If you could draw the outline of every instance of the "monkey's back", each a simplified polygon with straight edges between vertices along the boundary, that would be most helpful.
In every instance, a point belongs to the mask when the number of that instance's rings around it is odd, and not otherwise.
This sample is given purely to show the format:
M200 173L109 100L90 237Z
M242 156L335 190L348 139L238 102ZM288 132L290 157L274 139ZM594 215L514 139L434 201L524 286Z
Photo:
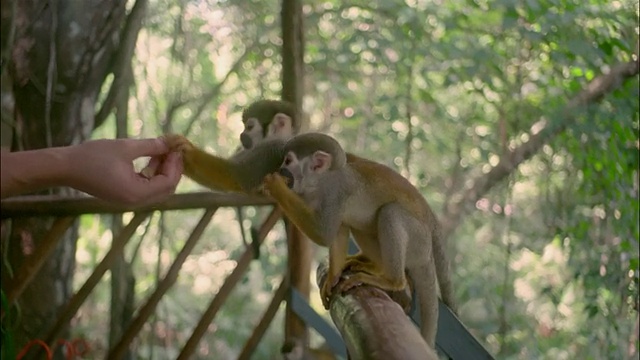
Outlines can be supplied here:
M365 186L369 187L378 198L377 201L381 206L387 203L396 201L404 207L408 209L410 213L415 214L421 221L426 221L434 215L428 204L420 192L404 177L394 170L387 166L368 159L360 158L348 164L361 175Z

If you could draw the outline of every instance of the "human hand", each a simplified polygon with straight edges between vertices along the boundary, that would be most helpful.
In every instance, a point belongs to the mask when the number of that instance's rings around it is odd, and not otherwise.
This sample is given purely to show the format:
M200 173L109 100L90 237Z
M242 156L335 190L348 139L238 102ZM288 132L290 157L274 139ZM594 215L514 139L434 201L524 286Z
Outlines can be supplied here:
M168 134L159 138L165 143L168 148L170 152L176 152L184 156L185 153L194 149L194 145L188 140L184 136L175 134ZM140 171L141 175L147 178L153 177L161 163L160 161L163 160L159 157L152 157L147 166ZM186 165L183 161L183 167Z
M108 139L91 141L69 148L68 158L69 166L69 184L75 188L100 198L114 202L132 205L138 205L158 202L163 200L173 193L182 175L182 162L180 152L171 152L166 143L160 138L154 139ZM135 171L132 160L144 156L152 156L148 166L143 170L144 175Z

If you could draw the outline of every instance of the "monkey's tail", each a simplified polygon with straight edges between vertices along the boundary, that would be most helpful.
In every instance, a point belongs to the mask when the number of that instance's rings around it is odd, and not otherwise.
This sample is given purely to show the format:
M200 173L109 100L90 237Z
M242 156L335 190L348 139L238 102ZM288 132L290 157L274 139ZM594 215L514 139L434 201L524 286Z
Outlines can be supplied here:
M451 274L449 258L444 245L442 235L440 224L436 222L432 234L433 234L432 245L433 256L438 283L440 290L442 301L450 308L453 313L457 315L457 305L454 297L454 293L451 278Z
M416 296L419 313L419 326L421 335L430 347L435 348L435 344L437 333L438 316L439 312L437 289L437 277L435 273L435 263L431 261L416 268L407 268L408 277L412 279L415 297Z

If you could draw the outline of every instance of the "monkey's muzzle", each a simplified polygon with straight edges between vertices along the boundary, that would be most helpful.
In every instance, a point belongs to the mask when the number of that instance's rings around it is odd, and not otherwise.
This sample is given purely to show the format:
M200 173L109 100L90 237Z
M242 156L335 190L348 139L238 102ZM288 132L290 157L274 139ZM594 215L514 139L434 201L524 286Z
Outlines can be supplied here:
M294 177L292 173L286 168L283 167L279 169L278 173L283 177L284 177L285 181L289 189L292 189L294 184Z
M240 140L242 145L245 149L248 149L252 148L253 144L253 140L252 139L248 134L244 133L243 132L240 136Z

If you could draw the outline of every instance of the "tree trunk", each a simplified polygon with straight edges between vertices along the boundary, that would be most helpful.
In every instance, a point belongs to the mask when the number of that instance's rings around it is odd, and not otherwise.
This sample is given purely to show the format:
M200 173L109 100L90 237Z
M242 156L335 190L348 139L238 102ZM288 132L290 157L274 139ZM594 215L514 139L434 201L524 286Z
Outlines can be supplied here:
M7 2L3 0L3 37L6 25L15 30L15 36L12 42L2 38L2 54L8 54L8 75L3 65L3 81L11 82L11 86L3 86L2 99L12 96L15 102L13 113L14 126L11 146L13 151L76 144L88 138L94 126L94 114L97 97L118 49L119 35L125 19L125 1L88 0L82 2L21 0L11 4L15 9L9 25L5 24L5 9ZM21 347L29 340L41 337L55 319L58 311L72 293L72 278L75 262L75 241L77 237L77 226L73 226L62 238L56 250L18 301L22 315L14 332L17 348ZM41 218L13 220L8 249L10 266L17 271L52 223L52 218ZM70 189L56 189L47 192L70 193ZM8 272L2 271L4 285ZM5 88L11 89L12 94L4 92Z

